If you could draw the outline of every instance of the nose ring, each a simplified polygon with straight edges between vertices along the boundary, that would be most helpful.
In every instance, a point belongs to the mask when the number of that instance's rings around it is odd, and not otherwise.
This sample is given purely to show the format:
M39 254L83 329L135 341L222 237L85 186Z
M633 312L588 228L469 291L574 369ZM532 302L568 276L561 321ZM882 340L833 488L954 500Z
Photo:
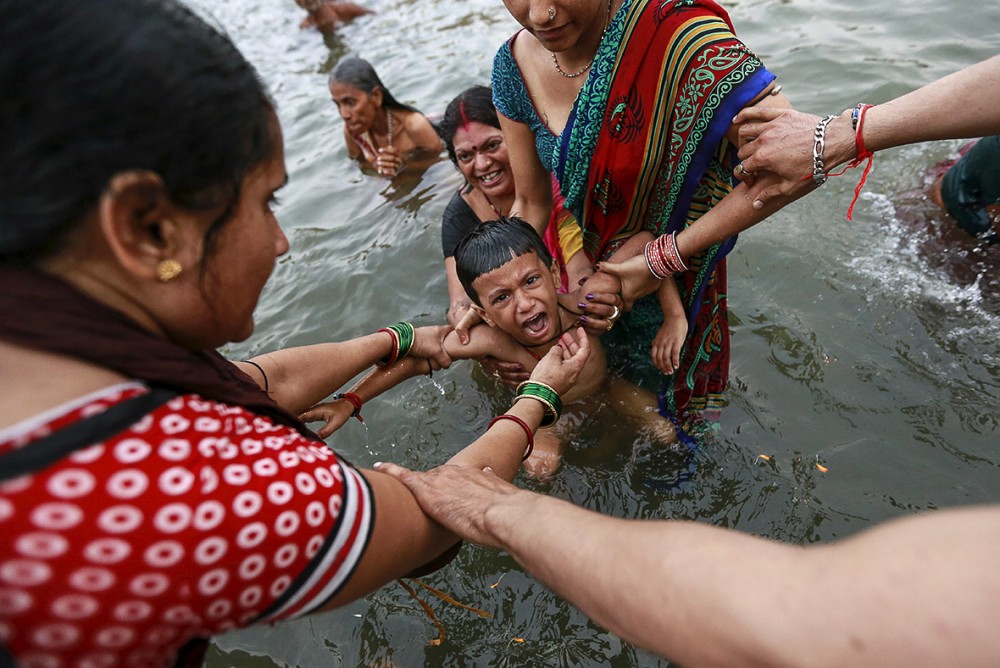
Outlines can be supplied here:
M555 8L550 7L548 10L548 18L550 21L554 19L556 15L556 11Z

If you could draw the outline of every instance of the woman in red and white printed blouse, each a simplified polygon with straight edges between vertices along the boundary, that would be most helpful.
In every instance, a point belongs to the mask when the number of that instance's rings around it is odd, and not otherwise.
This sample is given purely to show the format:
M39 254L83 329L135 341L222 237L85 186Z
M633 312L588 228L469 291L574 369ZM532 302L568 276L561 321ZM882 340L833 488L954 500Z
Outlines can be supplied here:
M288 243L271 210L274 193L287 181L279 122L258 76L228 40L173 0L95 0L85 6L50 0L14 0L0 4L0 86L6 92L0 118L0 372L8 385L0 401L0 665L162 665L196 656L199 639L228 629L300 615L342 604L439 558L457 539L423 514L409 490L388 475L355 468L332 452L296 416L373 363L407 354L426 358L429 370L450 363L439 342L448 329L399 326L353 340L278 351L236 364L223 359L214 348L250 336L259 293ZM519 401L479 439L451 459L512 477L546 406L536 401ZM533 378L563 392L575 378L589 349L569 336L537 367Z

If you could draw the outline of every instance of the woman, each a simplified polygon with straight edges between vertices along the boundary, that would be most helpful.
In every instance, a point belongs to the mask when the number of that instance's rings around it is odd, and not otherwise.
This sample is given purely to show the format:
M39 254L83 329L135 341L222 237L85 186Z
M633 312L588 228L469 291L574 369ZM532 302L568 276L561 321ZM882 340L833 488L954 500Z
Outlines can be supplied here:
M351 57L339 62L330 75L329 86L332 97L344 122L344 135L350 157L375 168L378 174L393 177L407 165L425 167L436 160L442 149L442 142L427 117L413 107L398 102L381 81L371 64L361 58Z
M515 201L514 180L504 139L489 87L478 85L465 90L449 103L437 128L449 157L465 177L465 183L452 197L444 213L442 223L442 245L448 282L450 304L447 317L450 324L457 325L470 307L470 301L456 274L454 255L455 249L465 236L481 222L508 216ZM582 252L582 238L578 222L562 206L557 184L553 179L553 205L544 239L547 247L561 268L563 293L593 272L589 261Z
M194 651L197 639L228 629L302 615L343 604L438 557L457 540L424 515L406 488L384 475L354 468L331 451L295 416L376 361L410 355L425 357L429 369L449 364L439 344L447 328L410 329L402 324L355 340L282 350L234 365L213 349L250 336L260 290L288 244L271 210L275 192L286 182L281 133L274 107L254 71L228 40L173 0L96 0L83 7L52 0L17 0L0 5L0 83L7 92L0 127L0 374L18 385L0 403L0 665L165 665ZM483 436L453 458L512 477L545 411L537 401L520 401ZM571 384L589 349L566 337L539 365L533 377L562 392Z
M735 36L726 12L710 0L663 2L648 0L504 0L509 11L524 28L502 45L494 60L493 89L516 180L517 204L524 217L541 230L550 201L545 172L555 172L568 208L582 223L585 250L593 260L623 260L642 252L647 237L691 230L677 238L677 246L683 246L688 269L677 280L688 317L689 333L679 369L664 385L661 407L683 427L701 411L721 408L728 377L728 339L725 256L735 243L735 236L711 239L721 221L747 227L768 214L742 203L733 188L736 129L730 120L743 107L777 91L773 76ZM661 315L654 299L638 303L615 334L624 353L633 355L623 366L648 369L648 343L656 331ZM584 289L607 289L608 275L598 271ZM771 104L788 105L778 93ZM643 286L643 295L656 286Z

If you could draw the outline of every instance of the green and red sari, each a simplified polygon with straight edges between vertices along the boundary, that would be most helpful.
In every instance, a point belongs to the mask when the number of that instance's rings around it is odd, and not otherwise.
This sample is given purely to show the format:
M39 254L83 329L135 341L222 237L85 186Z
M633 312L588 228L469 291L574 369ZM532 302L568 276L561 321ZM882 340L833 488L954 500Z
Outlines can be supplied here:
M626 239L643 230L659 235L691 225L732 190L735 149L724 137L736 112L764 91L775 77L736 37L727 13L712 0L626 0L609 25L564 131L557 138L546 129L533 107L510 47L517 34L498 51L493 70L494 101L500 113L531 126L542 163L558 176L567 207L583 226L585 251L595 260L609 257ZM692 419L722 407L728 378L729 354L725 256L736 244L734 236L689 259L690 270L677 279L690 324L679 370L662 385L660 411L684 428ZM643 356L649 368L650 344L662 318L654 298L638 305L612 339L628 336L628 362L621 366L630 368Z

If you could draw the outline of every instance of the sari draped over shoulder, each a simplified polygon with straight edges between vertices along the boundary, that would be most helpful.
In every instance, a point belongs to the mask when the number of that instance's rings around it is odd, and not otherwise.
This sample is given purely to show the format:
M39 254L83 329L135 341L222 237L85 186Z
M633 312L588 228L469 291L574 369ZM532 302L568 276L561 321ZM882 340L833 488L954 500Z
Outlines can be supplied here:
M585 252L594 260L608 258L627 239L644 230L658 236L693 224L732 190L736 148L724 137L736 112L764 91L775 77L736 36L727 12L711 0L626 0L609 25L562 134L554 137L539 120L513 57L510 41L501 47L494 61L493 86L496 109L513 120L526 123L535 131L540 161L557 175L568 207L582 224ZM721 409L728 380L729 345L725 256L735 246L735 235L690 258L688 272L676 277L690 325L679 368L663 386L660 410L683 428L688 413ZM649 340L628 342L632 348L651 342L656 330L638 322L648 307L633 310L631 336L643 328ZM649 358L649 346L640 351Z

